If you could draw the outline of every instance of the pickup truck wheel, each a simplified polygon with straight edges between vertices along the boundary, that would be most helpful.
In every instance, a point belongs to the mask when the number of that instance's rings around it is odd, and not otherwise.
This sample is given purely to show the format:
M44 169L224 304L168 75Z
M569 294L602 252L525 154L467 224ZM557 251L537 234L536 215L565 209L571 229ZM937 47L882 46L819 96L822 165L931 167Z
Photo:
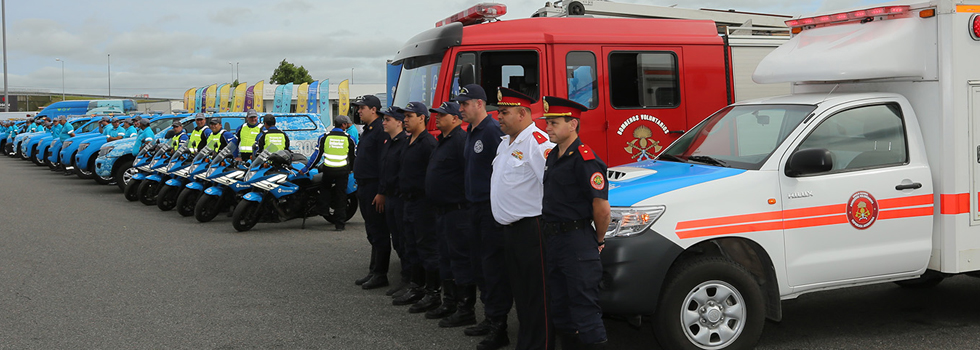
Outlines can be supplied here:
M685 262L668 276L660 304L656 313L654 327L658 340L665 349L752 349L761 335L765 319L765 301L759 285L747 270L726 258L718 257L707 257Z
M32 147L32 150L30 158L30 159L35 165L42 166L43 164L38 158L38 149L36 145Z
M136 201L139 199L138 194L138 189L141 182L140 180L131 180L126 186L124 190L124 197L129 201Z
M260 213L259 214L260 203L243 200L236 207L233 213L232 222L235 229L240 232L247 231L254 227L258 221Z
M180 193L177 199L176 208L177 211L181 216L186 217L194 215L195 207L198 200L202 193L202 191L188 188L184 188Z
M170 211L176 207L178 197L181 191L181 187L177 187L166 185L162 185L159 192L157 196L157 205L160 210L165 211Z
M138 189L138 198L140 202L147 206L151 206L156 204L157 197L160 191L161 183L158 181L154 181L146 180L142 181Z
M72 157L72 165L75 169L76 176L82 179L90 179L94 177L94 173L95 159L94 157L90 158L87 166L88 170L83 170L77 165L75 161L75 157Z
M131 181L132 177L140 171L132 167L132 160L127 160L119 164L112 175L112 181L115 181L117 186L122 190L124 190L127 183Z

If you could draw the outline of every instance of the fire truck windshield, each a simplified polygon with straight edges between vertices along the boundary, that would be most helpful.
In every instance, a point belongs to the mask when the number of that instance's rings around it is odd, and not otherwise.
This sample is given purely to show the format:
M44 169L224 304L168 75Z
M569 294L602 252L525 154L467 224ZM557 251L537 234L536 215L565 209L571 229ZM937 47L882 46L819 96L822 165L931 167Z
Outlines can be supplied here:
M392 106L404 107L409 102L417 101L422 102L427 106L431 106L438 84L440 68L442 64L438 62L425 65L412 67L406 64L402 69L394 95Z
M705 120L668 147L658 158L660 160L696 163L750 170L758 170L785 139L816 107L809 105L741 105L727 107Z

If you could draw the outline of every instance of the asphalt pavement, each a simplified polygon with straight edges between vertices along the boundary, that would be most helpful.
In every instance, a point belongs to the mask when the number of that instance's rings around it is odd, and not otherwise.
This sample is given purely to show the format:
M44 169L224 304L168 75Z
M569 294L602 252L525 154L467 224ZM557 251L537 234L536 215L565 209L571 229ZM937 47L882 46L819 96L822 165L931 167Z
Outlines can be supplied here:
M360 214L344 230L336 233L323 219L310 219L303 230L299 219L279 224L259 224L251 232L237 233L224 215L207 224L124 199L116 186L100 186L93 181L64 176L18 159L0 157L0 348L5 349L237 349L241 348L320 349L474 349L480 338L462 336L462 329L445 329L417 314L407 314L407 307L392 306L383 289L364 291L352 283L367 272L369 248ZM808 294L784 303L783 322L766 324L758 349L980 349L980 279L958 275L929 290L910 290L887 284ZM636 329L612 317L606 321L611 349L658 349L649 322ZM512 344L516 339L516 316L511 312L510 333ZM394 278L398 259L393 258L390 276Z

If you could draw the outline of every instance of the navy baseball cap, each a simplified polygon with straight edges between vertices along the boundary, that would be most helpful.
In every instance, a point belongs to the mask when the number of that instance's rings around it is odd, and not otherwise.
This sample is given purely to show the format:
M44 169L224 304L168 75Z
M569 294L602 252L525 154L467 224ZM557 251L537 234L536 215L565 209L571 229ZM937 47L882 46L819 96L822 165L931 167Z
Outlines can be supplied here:
M219 118L212 118L209 120L209 124L216 125L220 125L221 123Z
M110 119L110 123L116 123L120 122L120 119L115 117L114 117Z
M403 112L410 112L415 113L418 115L423 115L427 117L429 116L429 112L427 108L424 103L420 102L409 102L404 108L402 108Z
M178 121L177 122L176 120L172 122L172 127L176 127L181 126L183 125Z
M399 121L404 121L405 117L404 110L398 107L388 107L379 111L379 114L389 116Z
M373 107L379 110L381 109L381 105L380 100L377 96L373 95L364 95L359 98L351 102L352 105Z
M101 119L101 121L106 122L110 122L111 118L107 116L103 116Z
M460 102L476 99L487 101L487 96L485 91L481 85L475 84L468 84L460 89L460 94L453 100Z
M429 109L429 111L433 113L446 114L457 116L460 116L459 106L458 102L448 101L443 103L437 108Z

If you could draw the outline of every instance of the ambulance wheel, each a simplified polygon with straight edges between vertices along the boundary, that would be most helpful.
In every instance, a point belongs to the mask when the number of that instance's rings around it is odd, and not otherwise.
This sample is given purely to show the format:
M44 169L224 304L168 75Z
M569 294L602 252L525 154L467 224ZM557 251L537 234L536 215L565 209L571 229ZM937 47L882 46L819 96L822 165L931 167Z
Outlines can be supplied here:
M255 226L259 218L259 213L260 203L244 200L243 199L236 207L233 213L232 222L235 229L240 232L248 231Z
M709 349L752 349L761 335L765 319L765 299L757 282L745 268L723 257L707 257L688 261L672 269L668 277L659 307L655 315L654 330L662 347L666 349L688 349L692 350Z
M345 221L349 221L353 218L357 211L359 203L356 195L356 191L347 195L347 200L346 217Z
M137 180L134 180L127 184L124 190L124 197L129 201L136 201L139 199L138 194L138 189L141 181Z
M88 163L87 168L90 170L83 170L76 164L75 157L72 157L72 165L75 169L76 176L82 179L90 179L94 177L94 171L93 171L95 164L95 158L91 158Z
M119 164L115 169L112 175L112 179L121 190L125 188L126 183L130 182L133 176L139 172L138 169L132 167L133 160L127 160Z
M191 216L195 214L195 207L198 200L202 193L200 190L185 188L180 193L177 199L176 207L177 211L181 216L186 217Z
M156 204L158 194L159 194L161 185L159 181L148 181L142 181L138 189L138 198L140 202L147 206L151 206Z
M927 272L917 278L908 280L896 281L895 283L901 287L909 289L925 289L934 287L944 280L944 276L938 273L929 273Z
M215 218L221 210L221 197L207 194L202 194L198 200L197 200L193 210L193 214L198 221L204 223L209 222Z
M157 196L157 205L160 210L165 211L170 211L176 207L178 197L181 191L181 187L177 187L166 185L162 185Z

